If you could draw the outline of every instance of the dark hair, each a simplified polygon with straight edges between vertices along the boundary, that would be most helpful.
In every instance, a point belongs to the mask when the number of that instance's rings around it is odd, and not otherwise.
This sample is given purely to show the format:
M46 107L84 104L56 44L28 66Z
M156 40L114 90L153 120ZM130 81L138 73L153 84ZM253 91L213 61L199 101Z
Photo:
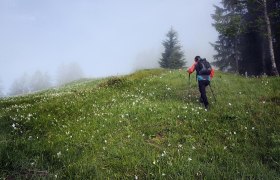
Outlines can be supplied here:
M196 62L201 59L200 56L196 56L195 59Z

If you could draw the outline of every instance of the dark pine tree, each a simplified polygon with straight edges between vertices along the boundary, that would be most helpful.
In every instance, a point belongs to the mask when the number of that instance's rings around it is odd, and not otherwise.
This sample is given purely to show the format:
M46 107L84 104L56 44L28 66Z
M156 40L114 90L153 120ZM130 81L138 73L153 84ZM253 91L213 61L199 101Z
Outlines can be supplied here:
M159 62L160 66L163 68L168 68L173 69L182 68L186 63L184 58L184 54L182 50L178 40L178 36L177 32L172 29L174 28L171 28L167 34L166 33L167 39L162 43L165 49L163 53L162 52L162 57Z
M219 33L218 41L212 44L217 53L214 57L215 61L213 64L222 70L231 70L242 74L246 72L250 75L259 75L265 73L269 75L279 75L280 63L280 37L280 25L279 21L280 13L280 0L221 0L222 7L215 6L216 10L212 17L215 21L213 25Z

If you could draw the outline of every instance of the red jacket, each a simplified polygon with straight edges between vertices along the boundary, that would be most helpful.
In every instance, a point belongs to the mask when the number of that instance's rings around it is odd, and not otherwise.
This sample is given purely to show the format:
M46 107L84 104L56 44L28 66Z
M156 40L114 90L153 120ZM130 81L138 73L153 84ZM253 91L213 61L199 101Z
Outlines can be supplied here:
M187 71L190 75L191 74L195 71L197 63L198 62L194 62L194 64L190 67L189 67ZM214 76L214 70L215 69L211 68L210 78L212 79Z

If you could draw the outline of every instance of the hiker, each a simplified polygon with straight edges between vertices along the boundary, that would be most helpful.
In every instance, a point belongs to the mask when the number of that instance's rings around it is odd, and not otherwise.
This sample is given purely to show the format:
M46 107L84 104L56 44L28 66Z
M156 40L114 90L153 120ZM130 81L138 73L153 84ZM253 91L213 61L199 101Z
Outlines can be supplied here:
M213 78L214 74L214 70L206 59L202 59L200 56L196 56L194 60L195 61L193 65L189 68L188 68L187 72L190 74L194 72L195 69L196 71L196 80L197 78L200 94L200 102L204 104L205 108L208 109L208 104L209 106L208 100L206 94L206 88L209 84L210 86L210 80Z

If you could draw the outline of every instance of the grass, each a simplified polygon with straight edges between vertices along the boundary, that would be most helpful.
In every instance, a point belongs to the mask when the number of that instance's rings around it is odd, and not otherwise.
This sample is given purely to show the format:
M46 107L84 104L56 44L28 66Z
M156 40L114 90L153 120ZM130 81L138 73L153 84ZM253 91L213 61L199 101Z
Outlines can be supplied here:
M101 80L87 80L75 82L58 89L53 89L31 95L9 98L0 100L0 179L142 179L280 179L280 86L280 79L275 77L245 78L241 76L217 72L211 84L217 99L216 103L211 92L207 87L207 93L210 103L210 110L206 111L198 101L199 94L197 84L193 75L189 81L185 71L157 69L153 70L143 70L127 76L106 78Z

